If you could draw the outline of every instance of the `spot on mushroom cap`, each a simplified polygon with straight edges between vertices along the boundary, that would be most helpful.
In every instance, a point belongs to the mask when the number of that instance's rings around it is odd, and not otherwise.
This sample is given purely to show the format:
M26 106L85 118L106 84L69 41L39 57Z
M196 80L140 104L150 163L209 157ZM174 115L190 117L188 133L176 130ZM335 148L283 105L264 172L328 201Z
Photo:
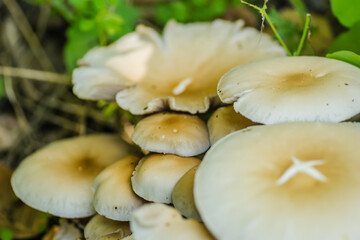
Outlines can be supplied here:
M339 122L351 118L360 112L360 69L347 63L337 60L320 57L282 57L250 63L238 67L231 70L222 77L218 85L218 95L223 102L230 103L234 103L234 109L252 121L267 124L294 121L314 121Z
M214 240L207 230L204 225L193 219L183 219L179 212L174 208L158 203L151 204L146 204L135 211L131 219L130 225L133 235L136 240L170 240L168 239L177 240L191 239L202 240Z
M115 220L128 221L133 210L143 204L144 200L137 196L133 191L131 185L131 176L140 158L136 156L127 156L104 169L96 178L93 185L94 193L94 206L96 211L100 214L108 218Z
M136 194L149 201L167 203L171 203L172 201L171 197L174 186L183 175L190 169L196 165L200 164L200 159L192 157L182 157L169 154L165 155L161 154L152 154L142 158L135 170L131 179L132 187Z
M358 189L360 185L360 176L357 171L360 167L360 123L327 123L305 122L303 123L288 123L264 126L254 126L231 134L218 141L206 154L195 176L195 182L194 193L196 205L204 223L215 236L224 239L233 239L276 240L281 239L304 240L316 240L320 239L335 240L342 239L345 235L349 239L360 239L360 230L357 224L360 220L360 193Z
M174 154L181 156L194 156L205 152L209 146L209 139L206 125L199 117L186 114L172 113L158 113L142 119L136 126L132 137L133 141L143 149L154 152Z
M78 218L93 215L95 211L92 205L93 194L91 188L92 183L99 172L108 165L129 154L135 152L134 148L123 141L119 137L112 135L88 135L90 136L77 137L58 141L50 144L30 155L21 163L12 176L11 183L14 191L17 196L28 205L36 209L58 216L69 218Z

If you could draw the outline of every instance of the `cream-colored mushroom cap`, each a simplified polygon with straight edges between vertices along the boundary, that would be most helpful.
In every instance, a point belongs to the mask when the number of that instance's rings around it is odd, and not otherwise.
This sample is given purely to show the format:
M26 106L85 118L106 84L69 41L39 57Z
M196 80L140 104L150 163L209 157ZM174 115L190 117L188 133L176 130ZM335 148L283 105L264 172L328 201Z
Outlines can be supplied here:
M190 169L196 165L200 164L200 159L192 157L184 157L168 154L167 155L161 154L152 154L143 158L136 167L136 168L131 179L133 189L136 194L149 201L167 203L171 203L172 199L171 197L174 186L183 175Z
M240 66L225 74L221 79L218 85L218 94L222 101L226 103L234 103L234 107L235 111L240 113L253 121L266 124L295 121L314 121L339 122L350 118L360 113L360 69L347 63L337 60L320 57L303 57L284 57L268 60L264 60Z
M136 156L128 156L109 166L100 173L95 179L93 187L95 192L94 195L94 206L96 211L100 214L106 217L114 220L129 221L132 211L144 203L144 200L139 197L133 192L131 184L131 176L140 158Z
M173 190L172 195L172 201L175 208L181 212L181 214L187 218L191 218L195 219L199 221L202 221L200 216L197 210L195 205L193 193L194 181L194 177L196 172L198 168L198 165L197 165L184 174L176 184Z
M206 112L210 106L210 102L217 97L216 92L216 86L221 76L235 66L271 57L285 56L285 51L269 36L253 28L244 27L244 21L240 20L233 22L218 19L212 22L182 24L171 20L167 23L162 34L158 34L155 30L144 26L139 26L136 31L145 39L152 42L152 51L149 58L139 70L147 69L141 79L135 85L120 90L116 96L117 103L122 108L139 115L162 111L168 108L175 111L189 112L193 114ZM125 62L121 68L128 69L137 69L137 65Z
M136 126L132 137L133 141L143 149L154 152L174 154L181 156L194 156L202 153L206 151L210 145L208 133L206 125L199 117L186 114L174 113L157 113L141 120Z
M95 211L92 205L93 194L91 186L97 174L108 165L125 156L134 151L132 147L116 136L110 135L88 135L90 136L78 137L58 141L50 144L27 157L14 172L11 181L14 192L18 197L28 205L36 209L58 216L69 218L78 218L93 215Z
M130 226L135 240L183 240L187 239L192 240L214 240L203 224L200 223L193 219L183 219L180 213L175 209L166 205L157 203L147 204L136 210L132 216Z
M96 215L89 221L84 230L84 235L86 240L118 240L123 239L131 234L130 225L129 227L129 222L117 221L111 220L104 217L100 215Z
M219 108L213 112L207 123L210 139L211 146L212 145L221 138L227 135L232 132L257 124L246 118L240 114L235 112L233 106L225 106Z
M229 240L235 239L270 240L288 239L295 240L317 240L321 239L332 240L346 239L353 240L360 239L360 229L358 225L360 221L360 188L360 123L326 123L307 122L303 123L288 123L265 126L256 126L235 132L218 141L206 154L195 176L194 194L196 205L204 223L213 234L220 239Z

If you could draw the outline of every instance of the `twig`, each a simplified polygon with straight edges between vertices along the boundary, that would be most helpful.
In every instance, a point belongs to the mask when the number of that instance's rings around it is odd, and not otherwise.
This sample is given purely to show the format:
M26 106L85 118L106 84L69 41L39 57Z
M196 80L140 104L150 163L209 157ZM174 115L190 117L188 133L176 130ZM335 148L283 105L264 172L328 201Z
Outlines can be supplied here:
M12 77L17 77L26 79L30 79L40 81L55 83L62 84L70 84L70 76L65 74L61 74L53 72L42 71L30 69L22 68L15 68L7 66L0 66L0 75L2 75Z
M34 55L44 69L50 71L54 71L55 69L42 46L37 36L33 30L24 13L15 0L3 0L3 2L8 9L13 19L17 25L24 37L28 43Z

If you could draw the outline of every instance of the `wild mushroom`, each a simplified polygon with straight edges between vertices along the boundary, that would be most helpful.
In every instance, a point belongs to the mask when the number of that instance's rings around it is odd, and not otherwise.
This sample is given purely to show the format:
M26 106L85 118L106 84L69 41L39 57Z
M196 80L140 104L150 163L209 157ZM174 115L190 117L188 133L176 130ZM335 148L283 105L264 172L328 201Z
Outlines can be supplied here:
M137 27L137 32L153 43L153 51L145 65L146 71L137 84L120 90L116 96L117 103L122 108L128 110L134 114L146 114L170 108L171 110L188 112L193 114L206 112L210 105L211 100L217 98L216 91L216 86L220 77L232 68L238 65L262 59L285 55L285 51L267 35L259 32L253 28L245 28L242 20L231 22L220 20L216 20L211 23L202 23L182 24L172 21L168 22L161 36L150 28L142 26ZM135 69L135 65L126 63L126 68Z
M133 235L136 240L182 240L186 239L207 240L214 240L203 224L200 223L193 219L183 219L180 213L174 208L158 203L151 204L147 204L136 210L133 215L130 224Z
M226 103L234 103L234 107L235 111L240 113L254 122L269 124L293 121L314 121L339 122L350 118L356 115L360 112L360 69L354 66L344 62L332 59L320 57L306 57L284 57L268 60L264 60L240 66L231 70L222 77L218 85L218 93L221 100Z
M153 50L152 41L149 37L144 37L140 26L137 31L126 35L107 47L98 47L91 50L79 61L80 67L73 71L73 82L74 86L73 90L76 95L80 98L92 100L104 99L105 100L113 100L117 92L121 89L134 84L142 78L146 70L146 63ZM128 67L130 65L133 67Z
M200 216L195 205L194 197L193 194L194 180L195 174L198 168L198 165L192 168L182 176L173 189L172 196L172 201L175 208L181 212L181 214L187 218L191 218L195 219L199 221L202 221Z
M84 235L86 240L112 240L123 239L131 234L130 225L129 227L129 222L117 221L111 220L104 217L100 215L96 215L89 221L84 230Z
M93 215L95 211L92 205L93 193L91 190L91 186L96 176L103 168L129 154L135 152L134 148L127 144L118 137L111 135L89 135L91 136L78 137L62 140L52 143L34 153L26 158L15 171L12 177L11 181L14 192L20 199L33 208L59 216L67 218L76 218L85 217Z
M218 141L206 154L195 176L194 194L196 205L203 221L214 236L223 239L230 239L277 240L281 239L302 240L317 240L360 239L360 229L357 224L360 220L360 194L358 190L360 186L360 176L357 171L360 167L360 123L327 123L303 122L250 127L231 134Z
M144 203L144 200L137 196L132 189L131 182L131 176L140 158L136 156L127 156L104 169L96 178L93 185L94 191L94 199L93 203L96 211L100 214L110 219L124 221L129 221L132 211L140 206Z
M181 156L194 156L205 152L209 146L209 139L206 124L199 117L186 114L164 112L152 115L141 120L136 126L132 137L133 141L143 149L154 152L174 154Z
M174 187L178 180L190 169L194 166L200 164L200 159L192 157L187 157L187 158L169 154L165 155L161 154L152 154L141 159L134 172L131 178L132 188L136 194L149 201L165 203L171 203L172 201L171 195Z
M227 135L232 132L245 128L249 126L255 125L258 123L255 123L241 115L235 112L232 106L225 106L219 108L213 112L207 123L210 139L211 146L212 145L221 138Z

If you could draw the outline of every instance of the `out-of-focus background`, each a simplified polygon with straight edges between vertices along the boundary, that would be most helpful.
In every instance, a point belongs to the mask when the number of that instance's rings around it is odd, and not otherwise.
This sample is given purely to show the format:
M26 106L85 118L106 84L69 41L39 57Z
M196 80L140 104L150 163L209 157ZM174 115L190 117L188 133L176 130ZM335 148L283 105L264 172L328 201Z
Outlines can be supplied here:
M118 109L115 103L102 101L92 102L79 100L72 93L71 74L78 60L90 49L96 46L105 46L127 33L132 32L137 24L145 24L161 31L168 20L173 19L182 22L210 21L217 18L231 20L244 19L247 26L251 26L268 33L273 34L267 23L262 30L262 16L254 9L236 0L137 0L131 1L115 0L0 0L0 163L9 168L15 168L23 158L47 143L66 137L98 132L119 132L122 124L137 120L128 113ZM271 0L267 2L269 16L292 51L294 51L301 37L306 12L312 13L311 35L302 54L323 56L327 53L345 49L360 54L360 18L354 23L348 23L345 18L356 19L360 16L339 16L331 7L337 0ZM18 221L18 228L10 229L1 226L2 221L8 221L4 213L0 211L0 239L23 238L42 239L51 229L52 224L45 215L28 216L23 212L13 215L12 221ZM248 1L261 7L265 1ZM15 233L20 229L27 234ZM0 176L5 177L7 173L0 172ZM347 0L342 3L346 4L352 0ZM23 216L16 220L17 215Z

